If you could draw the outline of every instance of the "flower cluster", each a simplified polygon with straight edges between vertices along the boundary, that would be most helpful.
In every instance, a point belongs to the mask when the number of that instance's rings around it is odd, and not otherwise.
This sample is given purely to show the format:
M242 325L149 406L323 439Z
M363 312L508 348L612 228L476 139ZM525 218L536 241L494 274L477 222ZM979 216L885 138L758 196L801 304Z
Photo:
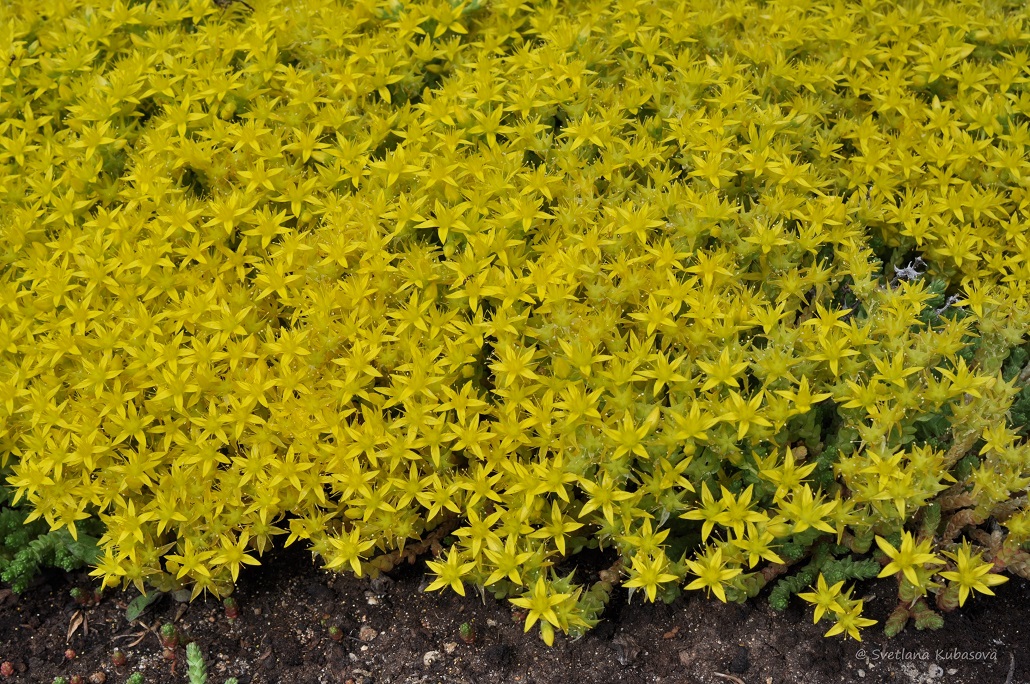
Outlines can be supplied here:
M1005 419L1018 387L1001 365L1030 329L1030 127L1030 15L1023 3L950 1L878 7L866 2L431 0L251 0L221 8L209 0L12 0L0 12L0 459L13 468L8 483L56 530L98 515L107 525L95 574L105 582L228 593L239 572L281 535L307 542L327 567L377 573L435 530L450 528L456 541L432 564L434 588L473 585L513 599L547 640L591 626L612 582L585 588L554 574L560 559L599 544L618 551L629 587L654 600L679 585L742 601L801 558L841 562L932 518L935 549L953 554L962 601L985 567L954 541L965 536L988 561L1027 574L1029 447ZM816 591L842 633L858 634L861 605L835 584ZM1011 531L995 545L976 536L991 516ZM920 552L893 562L907 580L919 579Z

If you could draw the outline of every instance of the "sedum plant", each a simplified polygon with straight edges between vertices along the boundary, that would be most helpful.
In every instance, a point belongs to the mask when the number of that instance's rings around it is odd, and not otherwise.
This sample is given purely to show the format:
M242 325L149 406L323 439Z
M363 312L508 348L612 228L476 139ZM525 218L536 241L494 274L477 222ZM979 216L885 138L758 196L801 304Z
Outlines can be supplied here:
M199 647L195 642L191 642L186 646L187 660L187 675L190 684L207 684L207 680L206 665ZM224 684L238 684L238 680L234 677L226 680Z
M43 520L25 521L32 512L26 504L11 506L11 499L14 493L9 487L0 484L0 580L10 585L13 591L19 593L25 591L45 567L53 567L68 571L76 570L94 563L98 556L97 540L103 528L95 518L83 523L84 533L73 538L66 529L52 531ZM75 597L77 601L88 602L84 595ZM96 599L91 593L89 600Z
M375 575L433 549L431 590L476 588L510 600L547 641L593 627L616 586L669 602L684 589L742 602L764 590L779 607L800 592L834 633L858 638L868 624L852 583L880 575L896 580L900 604L887 629L938 625L940 615L1013 575L1030 576L1029 448L1025 433L1030 276L1027 239L1030 48L1026 5L1005 0L896 3L716 0L551 3L539 0L257 0L220 7L207 0L14 0L0 6L0 463L29 516L73 537L94 517L105 525L94 575L110 585L228 595L241 572L279 539L307 543L326 568ZM596 579L558 572L566 558L600 546L615 562Z

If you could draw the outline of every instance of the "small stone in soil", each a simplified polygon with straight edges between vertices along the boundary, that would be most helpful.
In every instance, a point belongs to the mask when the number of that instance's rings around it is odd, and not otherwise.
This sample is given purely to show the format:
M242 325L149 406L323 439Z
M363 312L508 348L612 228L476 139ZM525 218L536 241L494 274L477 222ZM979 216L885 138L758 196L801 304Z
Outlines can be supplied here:
M613 639L612 644L615 649L617 658L621 665L626 665L633 661L640 652L640 648L634 638L626 634L621 634Z
M381 574L380 576L370 581L370 585L373 591L379 596L381 596L387 592L394 583L392 579Z
M372 628L366 625L362 626L359 632L359 639L364 642L373 641L371 640L375 639L378 633Z
M437 650L429 651L423 655L423 663L424 667L429 667L435 662L441 659L441 653Z
M686 666L690 665L693 661L693 654L687 650L683 650L678 652L678 659L681 665Z
M453 654L457 647L457 642L448 642L444 644L444 649L445 653L449 655Z

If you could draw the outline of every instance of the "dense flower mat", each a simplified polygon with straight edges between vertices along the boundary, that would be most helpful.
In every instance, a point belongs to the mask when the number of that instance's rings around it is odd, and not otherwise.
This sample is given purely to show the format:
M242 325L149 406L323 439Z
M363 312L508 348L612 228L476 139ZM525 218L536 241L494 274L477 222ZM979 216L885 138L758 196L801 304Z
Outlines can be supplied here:
M1030 576L1027 444L1021 414L1030 322L1030 126L1030 15L1024 2L735 0L441 1L203 0L13 0L0 4L0 452L16 494L56 530L98 516L106 526L96 573L105 583L228 594L240 571L281 535L308 543L329 568L372 574L433 548L431 589L477 587L511 599L547 640L593 626L616 584L670 601L683 587L742 602L769 584L778 607L799 591L834 634L860 635L862 602L851 595L855 579L896 576L900 603L886 628L939 625L940 615L1015 573ZM621 559L594 584L582 584L564 558L599 545Z

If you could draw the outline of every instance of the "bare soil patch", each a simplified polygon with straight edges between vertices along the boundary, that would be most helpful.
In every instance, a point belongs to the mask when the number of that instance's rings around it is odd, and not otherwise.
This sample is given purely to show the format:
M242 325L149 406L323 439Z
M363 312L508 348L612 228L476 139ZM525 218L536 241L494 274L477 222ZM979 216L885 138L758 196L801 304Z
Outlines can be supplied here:
M92 586L87 573L50 573L20 597L0 587L0 658L16 666L11 683L49 683L57 676L104 674L107 683L121 683L134 671L142 671L148 684L186 682L184 643L178 646L174 663L164 658L157 629L169 620L201 647L207 661L210 684L235 676L240 683L469 684L644 684L824 683L1011 684L1030 681L1030 582L1016 578L997 588L997 598L977 597L948 617L942 631L920 632L911 627L890 641L881 630L897 596L893 581L884 580L858 586L855 596L867 595L865 614L881 622L863 633L863 643L821 637L828 626L811 624L811 610L795 600L783 614L772 610L762 596L750 605L725 605L691 591L670 605L626 601L626 591L617 590L600 626L576 642L560 637L550 649L532 631L525 635L507 602L443 592L423 593L425 563L399 569L375 582L318 570L307 552L293 547L273 551L242 575L235 595L240 617L229 623L222 603L208 596L186 605L164 595L134 625L127 622L124 608L139 592L108 591L98 605L82 609L70 598L70 588ZM116 645L128 656L126 666L114 667L109 656ZM80 609L87 621L67 640L69 626ZM458 630L467 621L474 629L475 641L465 644ZM343 632L339 642L329 637L332 624ZM66 659L67 648L75 650L74 659Z

